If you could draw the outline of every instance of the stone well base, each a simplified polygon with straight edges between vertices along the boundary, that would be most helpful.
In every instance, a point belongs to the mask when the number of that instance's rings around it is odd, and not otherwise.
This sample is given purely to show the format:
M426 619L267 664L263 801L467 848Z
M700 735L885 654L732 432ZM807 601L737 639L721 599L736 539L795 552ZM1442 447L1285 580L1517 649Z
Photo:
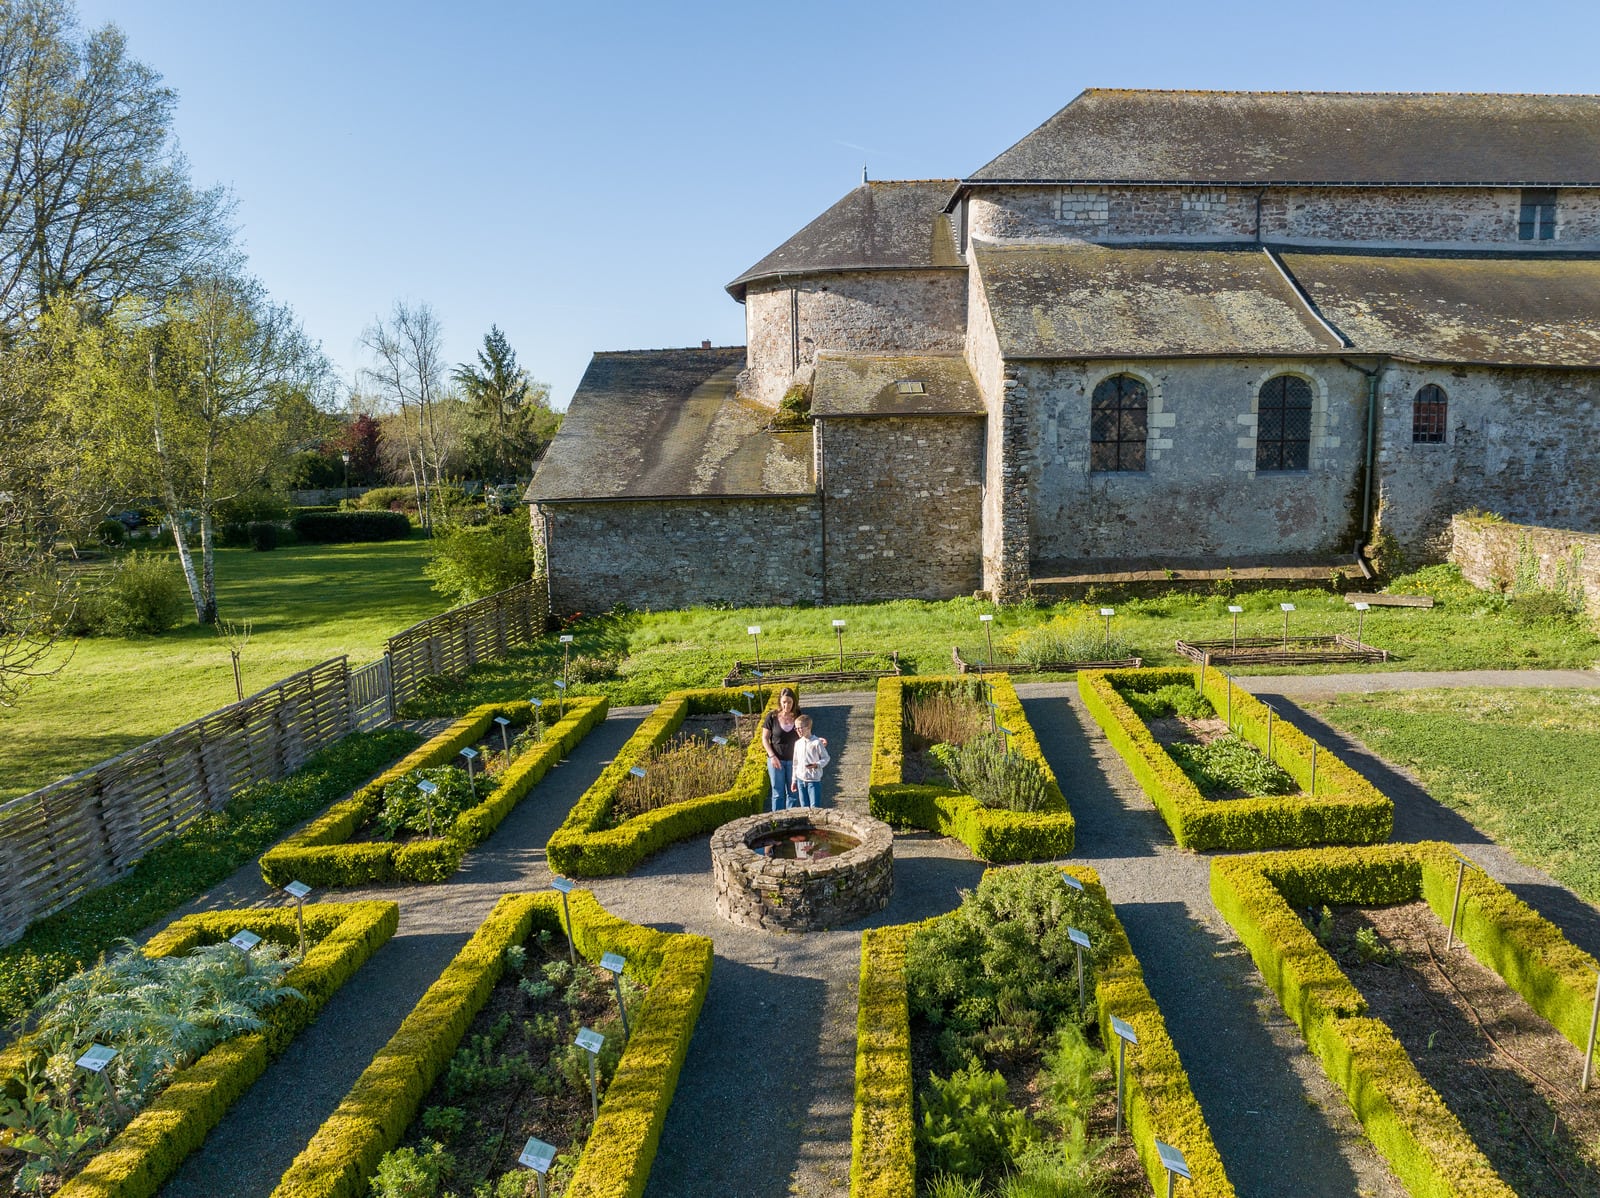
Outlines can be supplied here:
M829 808L807 808L760 814L723 824L710 838L717 913L739 925L777 931L812 931L830 928L886 908L893 890L892 830L882 821ZM858 846L838 856L814 860L766 858L748 846L759 837L809 827L834 831L859 840Z

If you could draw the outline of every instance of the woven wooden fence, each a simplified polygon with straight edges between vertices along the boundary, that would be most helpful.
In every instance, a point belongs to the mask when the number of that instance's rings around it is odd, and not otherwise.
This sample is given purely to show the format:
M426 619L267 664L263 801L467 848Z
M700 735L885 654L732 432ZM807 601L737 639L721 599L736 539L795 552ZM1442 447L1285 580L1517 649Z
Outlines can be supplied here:
M31 922L64 907L85 892L118 877L151 848L174 835L198 816L221 808L234 794L256 783L280 778L350 730L350 672L343 656L302 671L261 692L80 773L0 806L0 945L15 940Z
M548 595L543 579L536 578L412 626L388 640L386 651L390 666L390 683L393 708L399 708L414 694L421 680L434 674L463 674L479 661L501 658L511 649L529 644L543 631L548 614Z

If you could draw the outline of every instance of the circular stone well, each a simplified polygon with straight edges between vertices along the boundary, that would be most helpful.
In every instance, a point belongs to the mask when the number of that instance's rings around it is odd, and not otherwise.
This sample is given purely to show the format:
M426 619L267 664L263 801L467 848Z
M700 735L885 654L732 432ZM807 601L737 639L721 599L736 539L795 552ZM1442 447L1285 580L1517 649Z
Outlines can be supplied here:
M881 821L831 808L799 808L742 818L723 825L710 838L717 913L739 925L775 931L821 931L885 908L893 891L892 830ZM801 834L808 829L855 840L857 845L838 855L790 859L765 856L750 846L764 838Z

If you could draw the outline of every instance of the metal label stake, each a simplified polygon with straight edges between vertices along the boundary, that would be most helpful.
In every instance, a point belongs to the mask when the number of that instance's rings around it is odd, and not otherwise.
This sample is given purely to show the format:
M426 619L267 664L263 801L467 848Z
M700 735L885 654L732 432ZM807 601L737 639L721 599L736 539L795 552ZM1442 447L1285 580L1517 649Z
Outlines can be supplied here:
M1137 1035L1132 1026L1115 1016L1111 1016L1112 1031L1118 1039L1117 1098L1115 1133L1118 1137L1122 1133L1126 1101L1126 1076L1125 1057L1126 1047L1130 1044L1138 1045Z
M1592 1072L1592 1066L1596 1043L1597 1024L1600 1024L1600 978L1597 978L1597 984L1591 1019L1580 1089L1587 1092Z
M575 889L575 885L571 880L561 876L554 876L551 885L562 894L563 915L569 946L569 962L575 966L576 961L575 948L568 899L569 894Z
M1083 961L1083 952L1090 947L1090 940L1086 933L1076 928L1068 926L1068 935L1075 947L1078 996L1078 1011L1081 1022L1084 1018L1085 1000L1085 985Z

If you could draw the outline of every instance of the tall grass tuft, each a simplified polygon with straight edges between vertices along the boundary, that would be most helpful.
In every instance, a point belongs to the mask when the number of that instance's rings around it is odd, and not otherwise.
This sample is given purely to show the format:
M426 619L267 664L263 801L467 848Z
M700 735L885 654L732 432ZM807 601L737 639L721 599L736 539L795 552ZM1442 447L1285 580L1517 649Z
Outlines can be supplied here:
M905 719L912 749L920 749L937 744L964 745L982 732L985 722L984 711L977 701L973 687L960 686L907 694L905 704Z
M618 789L613 804L613 820L617 823L655 809L727 790L733 785L745 758L745 749L733 743L719 746L704 738L695 736L673 741L657 749L644 764L645 777L628 776Z

